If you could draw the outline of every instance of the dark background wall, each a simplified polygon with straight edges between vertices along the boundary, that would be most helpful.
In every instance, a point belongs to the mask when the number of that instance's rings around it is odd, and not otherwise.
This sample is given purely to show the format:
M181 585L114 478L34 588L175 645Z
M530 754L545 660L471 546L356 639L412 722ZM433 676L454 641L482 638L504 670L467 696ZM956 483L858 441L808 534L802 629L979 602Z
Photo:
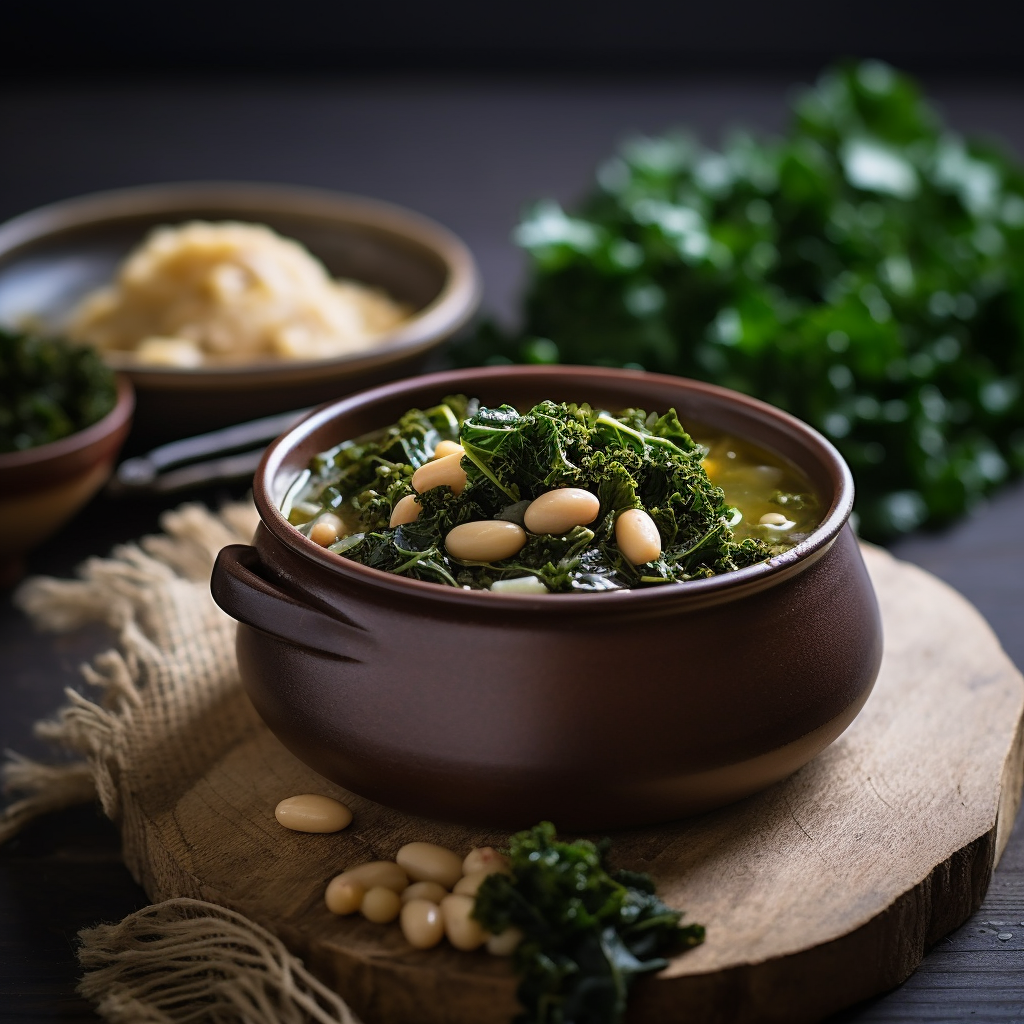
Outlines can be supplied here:
M1024 75L1024 5L1016 0L936 0L861 0L855 3L824 0L619 0L613 5L545 0L488 3L483 0L276 0L273 4L234 0L132 0L11 0L3 6L1 74L54 76L69 73L167 70L330 72L460 71L607 72L677 74L695 71L753 72L811 69L842 55L877 56L917 72L1015 77Z

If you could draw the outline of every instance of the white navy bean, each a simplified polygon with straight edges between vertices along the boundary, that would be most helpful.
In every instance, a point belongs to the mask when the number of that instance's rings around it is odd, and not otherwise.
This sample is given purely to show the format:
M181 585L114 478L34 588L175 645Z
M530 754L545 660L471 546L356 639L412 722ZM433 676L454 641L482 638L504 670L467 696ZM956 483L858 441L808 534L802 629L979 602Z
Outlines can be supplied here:
M534 534L563 534L577 526L587 525L596 519L600 510L600 503L596 495L582 488L567 487L548 491L534 500L525 511L524 520L526 528Z
M418 519L422 508L415 495L407 495L396 503L391 516L389 524L392 528L412 522Z
M309 531L309 538L321 546L326 547L336 542L344 528L342 521L338 516L329 512L320 515Z
M447 889L438 883L431 881L412 882L402 893L401 897L403 904L413 899L425 900L435 904L440 904L440 902L448 893Z
M408 875L397 863L390 861L376 861L365 863L346 870L334 878L338 883L349 882L361 885L366 889L382 886L399 893L405 889L409 883Z
M526 543L527 533L516 524L500 520L484 520L462 524L453 528L445 539L445 548L452 557L465 561L495 562L511 557L519 552Z
M475 848L470 851L463 860L462 871L465 876L481 872L488 873L494 873L499 872L509 874L511 869L507 858L497 850L490 846L481 848Z
M354 882L342 880L342 876L338 876L329 883L325 892L325 902L328 910L337 915L347 915L355 912L360 909L366 891L365 887Z
M627 560L634 565L652 562L661 556L661 539L656 524L646 511L639 509L630 509L620 514L615 523L615 538L619 549Z
M463 446L455 442L448 440L441 440L434 450L433 457L435 459L446 457L457 453L460 457L465 454Z
M428 949L434 947L443 939L445 930L443 917L439 905L425 899L415 899L403 904L400 914L400 924L404 937L416 949Z
M773 527L784 527L782 526L793 525L785 514L773 512L769 512L761 516L758 524Z
M490 876L488 872L473 872L475 873L465 875L456 883L452 891L456 894L465 895L475 897L480 886L485 879Z
M471 917L475 899L469 896L453 894L445 897L440 906L446 935L449 941L455 948L465 951L472 951L483 945L486 940L487 935L480 923Z
M448 889L452 887L462 875L462 859L451 850L435 844L423 842L415 842L404 845L398 852L395 859L413 881L429 881L438 883Z
M400 896L391 889L381 886L377 886L366 891L360 908L361 912L366 919L374 923L385 924L395 920L399 915L401 908Z
M489 935L486 941L486 947L489 953L498 956L510 956L515 950L523 939L523 933L513 926L508 926L502 933Z
M329 797L312 794L303 794L284 799L278 803L275 809L275 816L280 825L295 831L311 833L330 833L340 831L349 825L352 820L352 812L343 804Z
M467 476L460 464L462 457L458 452L450 455L428 462L414 472L411 482L413 489L420 494L440 486L449 486L455 494L460 494L465 487Z

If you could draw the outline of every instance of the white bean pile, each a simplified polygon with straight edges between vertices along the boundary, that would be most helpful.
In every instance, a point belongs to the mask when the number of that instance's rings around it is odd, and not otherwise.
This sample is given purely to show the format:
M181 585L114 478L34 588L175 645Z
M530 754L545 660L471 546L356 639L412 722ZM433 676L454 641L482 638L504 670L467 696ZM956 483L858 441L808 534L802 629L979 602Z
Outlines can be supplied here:
M368 921L383 924L398 920L405 939L416 949L436 947L445 937L457 950L472 951L484 946L494 955L510 956L523 936L512 927L497 935L488 934L472 916L477 890L485 878L494 873L509 873L507 858L491 847L475 848L463 858L449 849L428 842L411 842L400 848L394 861L369 862L344 871L331 880L324 893L327 909L340 916L360 912Z
M440 845L424 842L410 842L400 848L394 861L371 861L343 871L328 883L324 899L328 910L342 916L359 912L372 923L385 924L398 920L405 939L417 950L435 947L445 938L457 949L471 951L484 946L494 955L510 956L523 936L513 927L497 935L488 934L471 915L479 886L489 874L511 872L506 857L491 847L474 848L464 857ZM331 833L349 826L353 815L346 805L322 795L302 794L279 801L274 814L280 824L293 831L312 833Z

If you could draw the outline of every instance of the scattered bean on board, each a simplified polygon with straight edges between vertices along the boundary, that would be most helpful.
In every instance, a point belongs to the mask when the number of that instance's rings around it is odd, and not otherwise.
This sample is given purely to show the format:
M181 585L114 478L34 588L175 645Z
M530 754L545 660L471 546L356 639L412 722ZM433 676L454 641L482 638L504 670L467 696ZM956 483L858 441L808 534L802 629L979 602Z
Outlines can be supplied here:
M425 842L413 842L405 845L398 851L395 860L414 882L434 882L449 890L462 876L462 859L452 851L440 846Z
M444 936L445 928L440 906L431 900L416 898L408 901L401 907L400 924L404 937L415 949L428 949L438 944Z
M399 894L393 890L384 886L377 886L366 891L359 909L366 919L375 923L388 923L398 918L401 908L401 902Z
M343 804L326 796L310 794L303 794L280 800L275 809L275 817L281 825L294 831L313 833L329 833L339 831L348 826L352 820L352 812Z

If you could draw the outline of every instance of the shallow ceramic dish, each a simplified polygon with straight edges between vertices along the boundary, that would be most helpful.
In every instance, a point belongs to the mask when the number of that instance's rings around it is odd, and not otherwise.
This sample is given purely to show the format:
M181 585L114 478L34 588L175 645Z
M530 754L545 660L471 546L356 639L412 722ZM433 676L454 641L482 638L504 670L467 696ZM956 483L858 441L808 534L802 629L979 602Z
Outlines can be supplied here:
M134 395L130 380L119 375L116 403L104 418L86 428L59 440L22 451L0 453L0 586L10 585L22 575L24 555L58 530L94 495L110 476L119 451L130 429L134 404Z
M196 219L245 221L264 224L304 245L337 277L347 277L382 288L417 311L371 350L355 355L315 361L267 361L240 366L182 369L118 364L131 378L138 395L137 430L153 443L277 412L319 403L378 382L415 372L432 351L463 326L476 310L480 294L479 276L472 256L460 240L435 222L405 209L378 201L319 190L285 186L230 183L188 183L151 186L100 193L42 207L0 225L0 323L18 325L26 316L41 321L44 328L59 333L71 310L86 293L112 280L121 261L154 227Z
M768 405L708 384L639 372L573 367L507 367L444 373L386 385L321 408L270 446L255 478L254 493L261 520L253 545L223 549L213 575L214 599L239 621L237 647L241 675L257 710L285 745L317 771L351 790L408 812L512 829L547 817L561 828L604 829L662 821L732 802L789 775L840 735L864 704L879 668L883 638L876 600L848 520L854 494L849 470L833 447L813 429ZM394 421L411 406L426 407L455 392L526 408L540 400L585 401L602 408L677 409L682 419L755 440L803 469L823 502L824 520L805 542L769 562L706 580L633 591L531 596L460 590L382 573L323 549L292 528L278 510L285 492L314 453Z

